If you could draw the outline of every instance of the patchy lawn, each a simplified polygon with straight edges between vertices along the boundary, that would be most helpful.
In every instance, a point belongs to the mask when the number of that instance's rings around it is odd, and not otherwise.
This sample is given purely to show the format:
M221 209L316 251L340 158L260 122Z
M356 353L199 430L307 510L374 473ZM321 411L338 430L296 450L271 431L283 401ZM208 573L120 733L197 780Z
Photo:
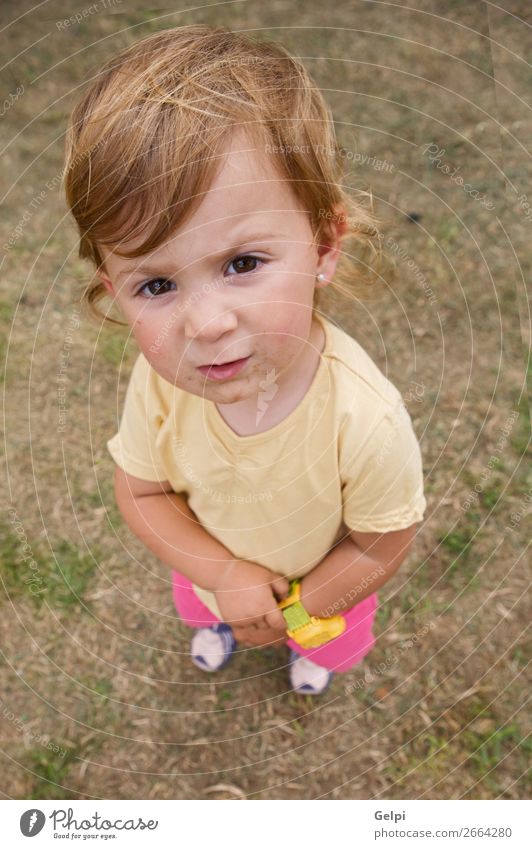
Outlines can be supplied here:
M532 126L523 98L531 78L525 61L527 2L506 2L506 8L454 2L418 4L420 11L348 1L328 7L315 0L299 5L282 2L207 6L154 18L139 2L123 2L64 27L64 5L53 1L36 11L28 0L5 0L0 11L4 33L1 190L3 199L0 337L5 359L5 506L0 518L2 578L2 794L18 798L529 798L526 770L530 759L526 630L531 616L526 601L530 505L529 306L524 282L530 275L531 169L523 154ZM193 22L221 23L279 40L304 59L331 104L353 187L371 187L387 226L383 242L389 262L379 295L365 304L344 293L323 302L328 314L361 342L403 393L422 446L428 509L414 547L399 573L380 594L376 649L358 669L336 678L330 691L316 701L288 693L285 651L240 650L230 667L207 679L188 660L189 631L176 620L167 569L146 551L120 520L112 495L113 464L104 444L115 431L135 350L126 332L100 328L80 314L76 299L91 270L76 258L76 235L60 191L64 129L69 110L89 74L120 47L157 29Z

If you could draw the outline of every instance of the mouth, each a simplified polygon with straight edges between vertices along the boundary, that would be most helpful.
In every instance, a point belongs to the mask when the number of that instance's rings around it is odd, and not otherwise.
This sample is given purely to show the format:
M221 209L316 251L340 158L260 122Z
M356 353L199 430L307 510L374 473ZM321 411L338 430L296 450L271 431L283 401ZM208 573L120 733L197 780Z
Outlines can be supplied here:
M224 380L232 377L239 373L245 366L252 356L250 356L236 360L227 362L223 364L217 365L212 364L198 367L198 369L207 379L216 380Z

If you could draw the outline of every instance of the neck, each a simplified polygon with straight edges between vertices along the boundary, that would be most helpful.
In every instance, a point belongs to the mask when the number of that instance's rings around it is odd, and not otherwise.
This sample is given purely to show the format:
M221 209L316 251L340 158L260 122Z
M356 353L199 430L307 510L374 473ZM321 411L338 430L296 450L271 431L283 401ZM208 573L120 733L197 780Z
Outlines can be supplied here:
M257 423L258 407L258 398L254 396L230 405L216 405L221 416L238 435L251 435L269 430L282 421L295 409L305 396L318 369L325 341L325 335L322 325L317 319L313 318L308 342L291 366L289 372L276 377L275 403L269 403Z

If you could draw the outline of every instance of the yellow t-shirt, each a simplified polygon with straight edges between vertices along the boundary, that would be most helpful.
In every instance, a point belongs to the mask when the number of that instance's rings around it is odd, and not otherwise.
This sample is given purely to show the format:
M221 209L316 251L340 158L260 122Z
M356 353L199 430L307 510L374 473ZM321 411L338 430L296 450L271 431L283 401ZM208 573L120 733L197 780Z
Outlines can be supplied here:
M405 528L422 519L425 509L421 451L400 394L356 341L328 320L319 317L325 332L325 342L318 368L304 398L284 420L265 432L239 437L224 420L213 402L179 389L158 375L141 353L132 370L119 431L107 444L114 461L126 472L144 480L169 480L175 492L188 495L188 504L204 527L238 558L250 560L288 577L302 577L321 561L333 545L351 529L366 532L385 532ZM195 586L196 593L215 614L220 616L214 594Z

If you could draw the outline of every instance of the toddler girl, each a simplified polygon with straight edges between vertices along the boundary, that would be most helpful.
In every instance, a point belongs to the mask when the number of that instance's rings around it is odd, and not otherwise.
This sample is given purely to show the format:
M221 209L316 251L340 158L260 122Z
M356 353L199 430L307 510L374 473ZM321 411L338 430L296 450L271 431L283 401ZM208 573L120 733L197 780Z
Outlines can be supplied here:
M342 246L348 237L367 248L378 235L372 213L341 187L341 158L329 110L303 66L278 45L256 41L221 27L189 26L156 33L125 50L99 72L72 113L67 142L66 192L80 235L80 256L93 262L97 273L84 294L92 310L109 293L131 329L140 350L129 383L119 431L107 444L116 464L114 491L127 526L173 571L174 600L181 619L193 628L191 659L206 672L221 668L237 646L289 644L291 686L300 693L323 693L334 671L350 670L372 649L377 590L395 573L407 553L425 509L420 449L400 395L359 345L318 310L319 289L360 275Z

